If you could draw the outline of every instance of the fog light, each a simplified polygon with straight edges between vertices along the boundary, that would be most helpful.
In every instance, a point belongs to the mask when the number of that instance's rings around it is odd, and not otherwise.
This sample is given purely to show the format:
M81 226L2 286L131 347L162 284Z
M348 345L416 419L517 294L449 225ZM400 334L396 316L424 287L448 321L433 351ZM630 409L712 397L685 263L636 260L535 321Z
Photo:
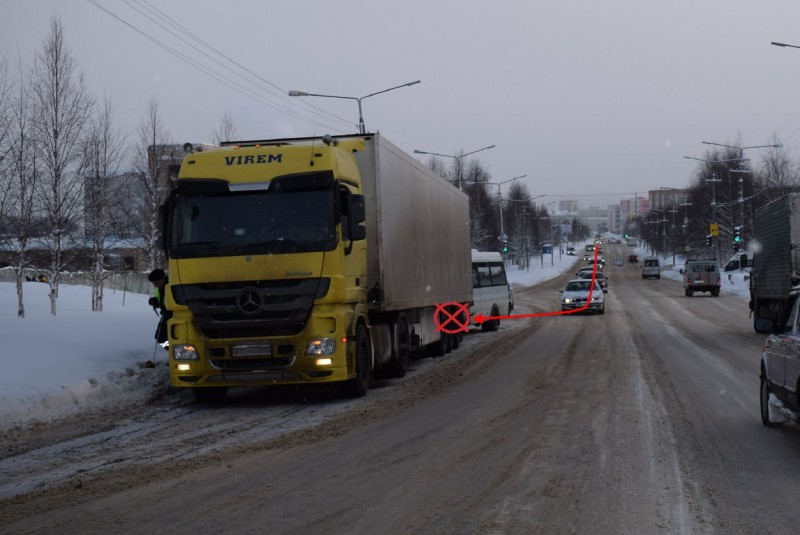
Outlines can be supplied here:
M328 366L332 365L332 360L333 359L325 357L327 358L320 358L316 360L316 365L319 366Z
M176 365L177 372L178 371L190 371L191 367L191 365L187 363L180 363Z
M313 339L308 342L306 349L305 354L310 356L325 355L331 355L335 353L336 347L336 341L332 338L320 338L316 339Z

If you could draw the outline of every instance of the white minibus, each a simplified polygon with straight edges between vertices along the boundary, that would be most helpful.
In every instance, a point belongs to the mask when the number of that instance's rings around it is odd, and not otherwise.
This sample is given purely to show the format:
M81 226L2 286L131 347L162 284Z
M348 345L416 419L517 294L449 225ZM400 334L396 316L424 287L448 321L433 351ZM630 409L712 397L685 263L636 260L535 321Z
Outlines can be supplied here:
M509 315L511 306L511 288L508 282L503 260L501 254L496 252L480 252L473 249L472 254L473 301L471 312L471 318L481 313L484 317ZM497 330L500 320L484 321L481 328L486 331L492 331Z

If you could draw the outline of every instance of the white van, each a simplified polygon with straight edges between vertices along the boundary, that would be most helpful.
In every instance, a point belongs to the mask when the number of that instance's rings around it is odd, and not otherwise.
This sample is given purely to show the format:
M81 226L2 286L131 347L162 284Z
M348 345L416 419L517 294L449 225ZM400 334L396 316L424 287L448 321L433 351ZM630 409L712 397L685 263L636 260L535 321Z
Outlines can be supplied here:
M744 251L746 252L737 253L733 255L723 269L723 271L728 272L734 271L747 270L752 267L753 257L752 251Z
M647 257L643 259L642 270L642 278L653 278L660 279L660 265L658 257Z
M476 250L472 251L473 304L470 313L472 318L479 314L486 316L499 316L508 315L511 307L510 299L511 299L510 289L502 257L498 252L480 252ZM499 320L482 322L482 328L486 331L498 330Z

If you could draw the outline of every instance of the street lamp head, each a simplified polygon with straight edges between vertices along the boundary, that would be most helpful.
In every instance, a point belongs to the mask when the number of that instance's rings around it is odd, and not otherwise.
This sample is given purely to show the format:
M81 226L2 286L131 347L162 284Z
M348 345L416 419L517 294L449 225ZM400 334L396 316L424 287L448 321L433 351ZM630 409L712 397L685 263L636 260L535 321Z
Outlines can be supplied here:
M512 178L498 183L498 186L521 178L527 177L527 174L518 176Z
M290 90L288 93L289 96L297 97L300 96L308 96L308 93L295 90Z

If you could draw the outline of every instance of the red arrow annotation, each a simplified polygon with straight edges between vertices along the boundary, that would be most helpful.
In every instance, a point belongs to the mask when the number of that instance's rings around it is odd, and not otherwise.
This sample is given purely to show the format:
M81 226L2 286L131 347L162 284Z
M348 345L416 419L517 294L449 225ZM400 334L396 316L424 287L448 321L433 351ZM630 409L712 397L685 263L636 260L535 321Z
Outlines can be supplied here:
M481 324L487 321L503 320L553 316L573 314L588 310L595 285L598 255L598 247L595 247L595 251L592 274L592 282L590 288L588 297L585 305L579 308L563 311L555 311L539 313L513 315L495 316L484 316L480 313L471 319L476 323Z

